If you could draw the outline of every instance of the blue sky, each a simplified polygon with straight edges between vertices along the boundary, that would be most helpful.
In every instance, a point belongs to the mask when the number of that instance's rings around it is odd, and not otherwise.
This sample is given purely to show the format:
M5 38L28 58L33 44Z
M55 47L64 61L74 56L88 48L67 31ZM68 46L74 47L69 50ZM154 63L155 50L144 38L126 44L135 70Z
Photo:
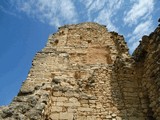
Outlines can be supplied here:
M89 21L96 22L106 25L110 31L115 31L124 36L130 49L131 54L139 43L139 41L143 35L148 34L156 28L158 24L158 19L160 16L160 0L0 0L0 105L6 105L10 103L14 96L16 96L20 88L22 83L26 78L32 63L33 58L36 52L40 51L45 45L47 41L48 36L53 33L57 31L57 27L65 24L69 24L85 22Z

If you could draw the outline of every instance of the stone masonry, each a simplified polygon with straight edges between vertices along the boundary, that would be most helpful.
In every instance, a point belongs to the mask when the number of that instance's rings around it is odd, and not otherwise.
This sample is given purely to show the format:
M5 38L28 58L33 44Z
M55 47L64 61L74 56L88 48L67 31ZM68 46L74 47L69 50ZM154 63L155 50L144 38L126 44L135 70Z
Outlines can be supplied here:
M140 44L134 52L133 56L129 55L127 46L122 35L118 35L118 33L108 31L105 26L94 23L86 22L88 23L84 23L73 25L66 25L59 28L58 32L50 36L45 48L40 52L37 53L32 63L32 67L25 82L23 84L18 94L8 106L0 107L0 120L160 120L160 27L157 27L155 31L148 36L144 36Z

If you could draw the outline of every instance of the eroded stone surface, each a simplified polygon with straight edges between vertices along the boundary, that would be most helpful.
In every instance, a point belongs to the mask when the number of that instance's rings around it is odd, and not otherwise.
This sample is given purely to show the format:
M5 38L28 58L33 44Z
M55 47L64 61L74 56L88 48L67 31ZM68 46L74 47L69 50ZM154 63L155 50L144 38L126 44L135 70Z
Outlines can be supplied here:
M59 28L58 32L50 36L46 46L42 51L37 53L33 61L33 65L28 75L27 79L23 84L18 96L16 96L10 105L0 108L0 119L9 120L143 120L160 119L160 108L159 110L160 95L159 91L160 85L159 81L160 77L159 74L160 68L160 30L159 26L150 36L144 36L140 45L135 51L134 56L129 56L128 49L123 37L114 32L108 32L105 27L96 23L83 23L81 24L64 26Z

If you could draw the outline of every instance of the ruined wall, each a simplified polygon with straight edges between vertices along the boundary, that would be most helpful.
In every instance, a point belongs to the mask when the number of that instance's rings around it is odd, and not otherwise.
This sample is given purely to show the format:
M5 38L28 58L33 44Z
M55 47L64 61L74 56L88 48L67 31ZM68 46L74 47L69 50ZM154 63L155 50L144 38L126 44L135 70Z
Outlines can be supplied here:
M126 43L124 42L124 38L116 33L113 32L112 34L112 38L115 42L118 49L118 53L119 53L115 62L114 65L113 72L114 70L114 76L112 75L114 78L112 79L116 80L117 85L118 83L118 88L120 88L116 90L120 93L116 95L116 97L121 94L121 97L116 101L119 105L116 107L121 111L122 117L123 115L122 119L129 120L145 120L145 114L143 114L139 97L139 92L140 90L137 79L137 75L134 68L135 62L133 58L129 55L127 54L128 52L128 48L126 47ZM115 97L115 96L113 96L113 100Z
M149 73L147 75L148 65L152 65L153 59L150 60L149 53L146 54L145 61L142 58L143 53L141 53L143 47L144 48L150 51L150 54L160 46L156 48L152 47L149 49L150 45L146 44L142 47L138 47L134 54L134 58L129 55L127 46L122 36L114 32L108 32L105 26L100 25L96 23L81 23L83 24L71 25L67 25L59 28L58 32L50 36L46 46L42 51L37 53L33 61L31 69L26 80L23 84L19 92L10 105L0 108L0 119L11 120L85 120L143 120L156 118L158 120L159 110L158 104L159 100L158 96L154 95L155 91L158 93L158 77L152 78L156 85L154 86L149 78ZM154 73L151 76L158 74L158 67L154 65L148 69ZM154 37L154 40L160 39L155 35L151 35L150 39ZM159 55L153 60L157 61ZM150 88L148 84L152 85L153 87ZM152 113L149 115L146 113ZM156 67L157 71L154 70Z
M160 120L160 27L157 27L154 32L153 32L148 36L143 36L141 43L135 51L133 55L136 62L135 68L136 74L139 77L138 80L141 87L140 97L143 111L148 117L148 119L153 119Z

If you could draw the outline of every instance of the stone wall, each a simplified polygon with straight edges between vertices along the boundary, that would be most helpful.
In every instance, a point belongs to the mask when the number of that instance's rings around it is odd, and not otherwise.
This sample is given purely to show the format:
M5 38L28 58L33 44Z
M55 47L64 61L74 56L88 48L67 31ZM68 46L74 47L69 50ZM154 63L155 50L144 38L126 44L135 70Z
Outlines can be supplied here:
M153 119L160 120L160 27L157 27L153 33L152 33L148 36L143 36L141 43L135 51L133 55L134 58L136 62L135 68L136 74L139 78L138 80L141 87L141 91L139 94L141 101L143 112L147 115L148 119Z
M158 92L160 83L159 82L159 53L160 48L159 43L159 28L148 37L143 37L142 43L136 50L133 57L129 55L127 46L122 36L114 32L108 32L105 26L94 23L82 23L75 25L67 25L59 28L58 32L50 36L45 48L40 52L37 53L32 63L32 67L28 75L27 79L23 84L19 92L10 105L6 106L0 108L0 119L9 120L144 120L159 119L159 92Z

